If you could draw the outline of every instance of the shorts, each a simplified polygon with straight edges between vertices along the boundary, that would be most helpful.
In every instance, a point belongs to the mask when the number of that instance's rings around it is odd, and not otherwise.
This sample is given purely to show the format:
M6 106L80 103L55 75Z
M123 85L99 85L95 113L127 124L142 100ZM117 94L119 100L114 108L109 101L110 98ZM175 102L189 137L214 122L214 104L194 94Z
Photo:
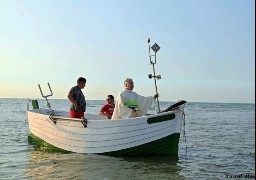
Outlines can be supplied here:
M84 117L84 112L77 112L70 110L70 118L80 118Z

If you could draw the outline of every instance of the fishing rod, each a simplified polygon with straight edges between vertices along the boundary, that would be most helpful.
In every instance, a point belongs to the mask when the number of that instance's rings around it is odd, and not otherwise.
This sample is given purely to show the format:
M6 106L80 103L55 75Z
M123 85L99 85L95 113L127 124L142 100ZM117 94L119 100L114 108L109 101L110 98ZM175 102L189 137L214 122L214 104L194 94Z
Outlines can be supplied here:
M153 77L154 78L155 90L158 95L158 93L156 81L157 78L157 80L161 79L161 75L156 75L155 70L156 59L156 54L159 49L160 49L160 45L159 47L156 43L151 47L150 46L150 38L148 38L149 52L150 65L154 66L153 67L153 74L154 75L150 74L148 76L150 80ZM159 113L160 111L159 98L157 96L158 112ZM152 49L153 50L155 54L154 55L151 55L150 49ZM154 56L155 57L155 61L153 62L151 59L152 56Z

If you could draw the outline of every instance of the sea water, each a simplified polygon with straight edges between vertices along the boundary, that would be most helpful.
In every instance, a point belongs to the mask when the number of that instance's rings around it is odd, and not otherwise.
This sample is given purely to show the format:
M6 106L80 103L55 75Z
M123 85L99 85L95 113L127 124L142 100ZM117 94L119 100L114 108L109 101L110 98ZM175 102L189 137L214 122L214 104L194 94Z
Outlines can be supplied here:
M117 179L202 179L228 179L232 178L249 179L255 179L255 104L215 103L196 103L188 102L185 106L185 133L181 133L178 157L151 156L143 157L138 156L134 157L115 157L93 154L90 155L73 153L67 154L49 151L46 149L40 149L32 143L28 142L27 138L29 134L28 123L26 117L26 102L30 103L28 99L0 99L0 179L6 180L7 179L104 179L108 180ZM106 102L101 100L93 101L91 100L87 102L87 113L97 113L101 107ZM58 110L68 110L70 105L69 100L49 100L53 109ZM168 102L160 102L160 107L165 108L172 104ZM39 107L46 107L46 101L39 99Z

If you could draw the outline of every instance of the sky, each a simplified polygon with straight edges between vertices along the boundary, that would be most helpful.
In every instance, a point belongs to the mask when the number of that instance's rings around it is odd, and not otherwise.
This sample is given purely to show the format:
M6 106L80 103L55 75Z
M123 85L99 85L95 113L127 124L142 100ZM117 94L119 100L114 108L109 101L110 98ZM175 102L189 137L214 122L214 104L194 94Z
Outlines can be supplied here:
M149 62L149 47L156 43L161 47L156 56L155 70L157 75L161 75L163 79L157 80L157 85L160 101L172 101L185 100L189 102L251 103L255 103L255 0L249 0L108 0L0 0L0 98L42 98L37 84L40 84L45 95L49 94L47 83L50 83L53 93L52 99L66 99L70 88L76 85L76 80L80 77L84 77L88 80L83 92L88 100L104 100L108 94L112 94L116 97L123 89L123 83L126 78L132 78L135 86L134 91L141 95L150 96L155 94L154 80L147 77L154 72ZM151 37L151 43L146 42ZM155 54L151 49L151 55Z

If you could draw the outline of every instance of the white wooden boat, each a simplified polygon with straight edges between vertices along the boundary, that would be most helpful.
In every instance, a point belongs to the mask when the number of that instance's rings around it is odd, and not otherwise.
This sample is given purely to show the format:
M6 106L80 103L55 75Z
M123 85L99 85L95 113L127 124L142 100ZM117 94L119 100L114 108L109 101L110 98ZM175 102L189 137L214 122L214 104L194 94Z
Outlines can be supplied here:
M91 114L86 114L86 120L84 119L69 118L69 113L62 111L53 111L50 109L36 109L27 111L27 117L32 140L37 144L43 146L59 151L63 151L81 153L92 153L114 155L174 155L174 156L178 155L178 147L183 117L184 102L173 110L163 112L158 114L120 120L111 120L107 119L103 116Z
M186 101L179 102L160 113L134 118L119 120L110 120L103 116L90 114L86 114L86 119L81 119L69 118L69 113L62 111L52 111L51 106L46 98L53 95L49 82L48 84L51 94L49 95L43 95L40 85L38 85L42 96L46 99L48 109L41 109L27 110L27 116L32 140L38 144L44 146L60 151L64 151L80 153L93 153L115 155L150 155L154 154L161 155L178 155L178 147L184 112L184 104ZM149 79L154 78L156 93L157 93L156 79L161 79L161 75L155 75L156 54L160 47L156 43L151 47L154 52L155 61L151 61L150 44L150 38L148 38L149 50L150 65L153 65L153 75L149 73ZM158 97L157 99L158 105L158 110L160 109Z

